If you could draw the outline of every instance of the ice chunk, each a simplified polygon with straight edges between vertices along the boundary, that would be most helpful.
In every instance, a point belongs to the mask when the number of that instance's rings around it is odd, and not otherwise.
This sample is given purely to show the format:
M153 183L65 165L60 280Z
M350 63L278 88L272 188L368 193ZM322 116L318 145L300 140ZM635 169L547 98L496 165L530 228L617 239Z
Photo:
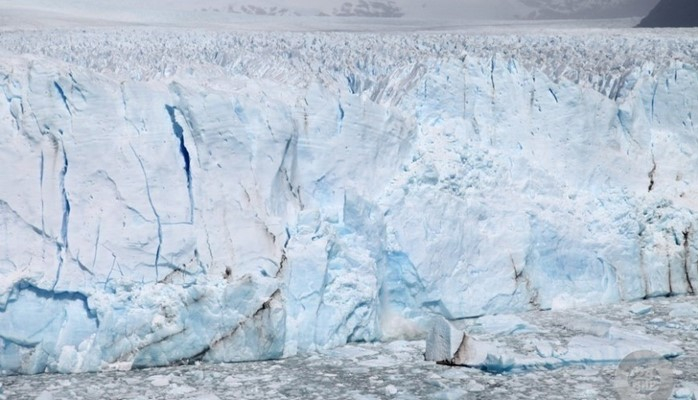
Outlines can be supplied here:
M170 376L159 375L155 375L148 378L153 386L157 387L161 387L170 385Z
M37 400L53 400L54 398L53 394L51 392L47 391L43 391L34 399Z
M497 336L502 335L509 335L519 333L527 333L535 331L537 328L532 324L520 317L515 315L510 315L505 314L501 315L484 316L477 319L477 323L472 327L470 329L471 332L480 332L490 334Z
M569 341L566 352L557 356L565 363L615 362L621 360L629 354L643 350L653 352L665 358L671 358L683 354L683 350L677 346L647 335L612 327L604 336L598 336L584 335L576 336Z
M183 397L184 399L189 400L221 400L218 396L213 393L207 392L203 391L205 392L200 392L193 395L191 395Z
M446 364L473 367L492 372L499 372L540 368L557 368L571 364L579 364L609 362L619 362L632 352L645 351L663 358L672 358L683 354L683 350L675 345L645 334L619 328L606 321L575 318L562 322L566 335L573 334L565 343L554 343L540 336L549 335L546 329L527 332L517 335L512 332L508 334L497 333L492 335L502 339L496 343L474 339L471 335L456 328L444 320L436 320L427 340L427 361L436 361ZM462 340L458 346L453 345L457 340ZM530 343L530 346L522 346L522 343Z
M673 318L691 317L698 316L698 307L692 304L684 303L674 304L670 305L671 310L668 315Z
M463 389L459 388L452 388L437 392L433 396L434 399L443 400L454 400L467 398L467 391Z
M465 336L464 332L456 328L444 318L435 318L431 324L432 326L427 336L426 343L425 359L428 361L435 361L439 363L453 364L454 357L465 340Z
M696 400L698 393L698 385L694 383L690 382L681 382L681 387L677 387L674 391L673 396L674 399L689 400Z
M443 364L480 367L484 369L499 370L508 370L512 363L508 356L500 352L494 344L478 340L455 327L445 319L439 318L432 322L432 327L427 338L425 357L427 361L435 361Z
M652 311L652 306L645 304L639 303L637 303L630 307L629 311L634 314L639 315L643 315L647 314Z
M587 335L590 335L598 337L604 337L608 336L613 324L607 321L584 318L574 318L569 321L563 323L567 328L573 331Z

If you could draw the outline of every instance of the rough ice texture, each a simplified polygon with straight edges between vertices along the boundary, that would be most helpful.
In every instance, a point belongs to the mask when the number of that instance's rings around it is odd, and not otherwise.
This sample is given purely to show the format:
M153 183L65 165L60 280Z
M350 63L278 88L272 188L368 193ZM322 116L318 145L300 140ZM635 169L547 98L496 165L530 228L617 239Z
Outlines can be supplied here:
M434 361L438 363L453 364L455 356L466 340L464 332L456 328L446 320L442 318L436 318L430 324L431 326L426 340L425 357L425 361Z
M472 367L495 373L536 369L550 369L577 364L618 363L634 352L645 351L649 357L660 359L674 358L684 354L681 347L645 333L620 328L609 321L571 317L569 321L557 321L557 327L552 329L548 326L543 329L531 325L516 316L499 315L482 317L475 325L464 331L457 328L443 319L434 321L427 337L425 351L426 360L452 365ZM473 335L473 330L479 334Z
M90 30L5 33L0 38L3 53L0 69L0 237L0 368L5 372L86 371L205 361L233 361L275 358L351 342L423 336L434 313L452 320L488 314L611 302L693 292L698 283L697 188L698 141L693 120L698 112L697 36L586 32L544 35L282 34L183 33L165 30Z
M501 356L500 351L496 346L491 343L481 341L473 337L466 332L456 328L446 320L441 317L432 321L430 330L427 336L425 350L425 361L435 361L440 364L466 366L485 368L490 364L493 357Z

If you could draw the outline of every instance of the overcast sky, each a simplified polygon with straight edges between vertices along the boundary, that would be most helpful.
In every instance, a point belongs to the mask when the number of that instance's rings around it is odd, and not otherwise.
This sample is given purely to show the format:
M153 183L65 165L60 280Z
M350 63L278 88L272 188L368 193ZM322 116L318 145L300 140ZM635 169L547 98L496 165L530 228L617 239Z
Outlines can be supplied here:
M471 17L512 18L536 15L540 16L552 15L551 12L576 13L575 17L598 17L610 6L615 6L615 13L626 14L613 16L644 16L659 0L393 0L409 18L464 18ZM188 10L217 9L224 13L232 6L238 8L242 5L252 5L266 7L276 6L289 8L305 15L315 15L319 12L331 13L341 7L344 2L357 3L362 0L21 0L0 0L0 7L30 7L61 12L69 12L109 10L131 11L147 9L156 12L168 12L176 10ZM389 0L368 0L384 2Z
M582 11L599 10L610 7L623 8L628 15L646 15L649 11L659 0L393 0L394 3L410 16L466 16L470 14L487 14L504 18L540 10ZM155 4L168 4L173 7L226 7L231 4L249 4L262 6L269 5L283 6L299 9L317 9L328 11L340 7L343 2L357 3L361 0L140 0L136 1L128 0L136 4L150 3ZM377 0L385 3L390 0Z

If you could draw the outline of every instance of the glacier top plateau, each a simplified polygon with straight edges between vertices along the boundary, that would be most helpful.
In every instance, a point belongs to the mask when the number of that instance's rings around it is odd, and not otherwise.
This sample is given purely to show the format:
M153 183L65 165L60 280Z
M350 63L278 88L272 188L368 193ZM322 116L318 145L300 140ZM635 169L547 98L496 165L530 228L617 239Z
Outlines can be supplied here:
M281 80L285 83L306 85L318 80L325 84L340 77L338 72L366 73L372 79L388 78L396 70L436 59L462 59L466 57L512 59L533 72L540 72L555 80L562 78L585 85L585 81L598 84L605 80L617 81L646 64L651 68L664 68L677 63L693 64L698 57L698 42L694 29L658 29L546 28L538 25L517 24L509 26L476 26L453 32L380 32L368 33L346 32L245 32L222 30L163 29L126 27L119 28L20 30L5 32L0 38L0 49L11 54L39 55L121 79L138 80L173 80L176 73L198 79L223 78L239 75L258 79Z

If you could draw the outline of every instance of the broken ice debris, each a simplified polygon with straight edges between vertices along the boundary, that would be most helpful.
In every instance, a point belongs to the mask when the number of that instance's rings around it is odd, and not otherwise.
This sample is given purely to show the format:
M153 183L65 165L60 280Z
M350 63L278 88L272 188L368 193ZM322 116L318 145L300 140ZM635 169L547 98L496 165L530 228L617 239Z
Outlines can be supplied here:
M629 311L634 314L639 315L643 315L647 314L652 310L652 306L645 304L639 303L637 303L630 307Z
M675 345L645 334L631 331L614 326L610 322L594 320L577 320L544 329L513 334L496 333L488 335L484 333L482 338L475 338L469 333L456 328L447 320L441 318L434 320L426 342L425 360L450 365L477 368L495 373L516 370L525 370L541 368L551 369L573 364L588 364L606 362L619 362L631 353L642 350L654 352L663 358L672 358L683 354L683 350Z
M427 338L426 351L425 356L427 361L435 361L442 364L475 367L482 367L496 363L503 366L510 364L502 362L506 358L495 344L477 340L466 333L456 328L443 318L438 318L434 322Z

